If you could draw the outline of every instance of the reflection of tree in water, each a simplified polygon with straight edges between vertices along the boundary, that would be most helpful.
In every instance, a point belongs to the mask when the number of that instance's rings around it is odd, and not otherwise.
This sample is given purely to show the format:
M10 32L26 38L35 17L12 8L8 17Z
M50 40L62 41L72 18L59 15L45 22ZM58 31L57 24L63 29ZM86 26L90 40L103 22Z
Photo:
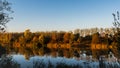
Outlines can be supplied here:
M24 56L26 60L29 60L30 56L29 54L25 53Z
M0 57L4 54L6 54L6 49L2 46L0 44Z
M52 49L50 53L51 56L53 57L57 57L57 53L58 54L56 49Z
M19 64L12 59L12 56L9 56L3 55L0 60L0 68L20 68L20 64Z
M29 60L30 56L31 58L32 52L29 48L25 48L23 55L24 55L26 60Z
M39 51L39 55L42 56L50 52L50 49L46 47L42 47L37 51Z
M69 49L65 49L63 52L63 53L66 58L70 58L70 50Z
M63 57L64 55L63 56L63 51L64 50L60 49L58 51L58 56Z

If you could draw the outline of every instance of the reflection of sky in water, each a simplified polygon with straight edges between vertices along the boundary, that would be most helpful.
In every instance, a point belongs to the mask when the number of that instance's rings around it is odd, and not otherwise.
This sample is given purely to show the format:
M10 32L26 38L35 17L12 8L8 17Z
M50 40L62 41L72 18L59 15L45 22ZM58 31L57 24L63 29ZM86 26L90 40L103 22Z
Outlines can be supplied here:
M81 60L82 61L74 60L77 58L70 58L70 59L63 57L58 57L54 58L50 56L36 56L32 57L28 60L26 60L24 56L19 54L17 55L13 55L13 59L18 62L21 66L19 67L24 68L28 68L26 67L32 68L33 66L33 62L35 61L42 60L42 63L43 61L46 65L47 66L49 60L55 67L56 65L56 64L61 62L66 63L69 65L72 65L70 64L75 65L77 62L77 64L80 63L84 62Z
M52 68L55 68L57 64L62 62L63 63L67 64L68 65L79 65L83 67L81 68L86 68L86 66L90 66L92 68L97 68L99 66L99 62L95 61L91 61L79 59L75 57L71 58L59 57L54 58L56 57L46 56L38 56L30 57L30 59L28 60L26 60L24 55L16 54L18 55L12 55L14 60L18 62L19 63L21 68L33 68L34 64L33 63L37 61L43 61L41 62L45 63L45 65L46 67L44 68L49 68L47 67L49 62L50 61L53 66L54 64L54 67ZM114 62L116 61L112 62L106 62L106 64L111 63L113 64L113 62L116 66L116 63L119 67L120 65L120 64L117 63L119 62Z
M21 66L19 67L24 68L30 67L29 68L33 67L33 65L31 61L32 60L26 60L23 55L18 55L20 54L16 55L13 55L13 59L18 62Z

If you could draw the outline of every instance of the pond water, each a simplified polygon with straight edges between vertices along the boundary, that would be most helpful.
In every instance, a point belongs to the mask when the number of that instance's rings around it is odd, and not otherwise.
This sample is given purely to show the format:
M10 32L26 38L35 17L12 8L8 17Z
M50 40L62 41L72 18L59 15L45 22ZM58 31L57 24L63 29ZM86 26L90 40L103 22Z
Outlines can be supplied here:
M54 57L46 55L42 56L34 56L29 58L29 60L26 60L24 55L23 55L17 54L19 55L11 55L13 56L13 60L14 60L21 65L21 68L30 68L39 67L43 67L48 68L50 65L51 63L52 68L56 68L58 64L65 64L69 66L74 65L72 66L82 65L80 66L84 67L84 65L80 63L90 62L89 63L93 60L88 59L90 60L85 60L85 56L84 58L80 58L83 60L79 60L81 59L76 57L71 58L59 57ZM99 64L97 62L93 62L96 63L97 66Z
M0 68L120 68L120 64L116 58L114 56L106 58L103 56L101 56L101 59L97 60L92 58L92 56L87 56L84 52L82 55L81 53L79 57L74 57L76 56L68 58L67 58L63 56L63 57L47 55L41 56L29 56L29 59L28 56L25 55L12 53L12 54L5 55L1 56L0 63Z
M99 59L97 59L93 58L91 54L89 52L91 51L81 51L78 49L79 50L65 49L61 49L57 50L53 49L50 50L46 48L34 49L24 48L20 47L22 48L14 49L14 51L11 47L11 50L9 49L8 48L5 54L4 50L1 50L0 53L0 68L120 68L120 63L116 57L114 57L114 53L113 55L111 51L107 56L106 58L106 55L101 55Z

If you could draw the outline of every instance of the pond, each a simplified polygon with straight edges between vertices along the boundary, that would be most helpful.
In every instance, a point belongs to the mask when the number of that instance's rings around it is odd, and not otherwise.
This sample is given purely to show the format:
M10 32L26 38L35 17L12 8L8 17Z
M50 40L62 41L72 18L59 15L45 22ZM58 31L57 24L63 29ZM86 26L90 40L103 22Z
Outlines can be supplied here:
M79 57L74 56L72 57L66 58L68 57L62 56L63 57L56 55L58 56L53 56L50 54L44 54L43 56L37 55L33 55L29 56L24 54L25 55L18 53L9 53L11 54L3 55L1 56L0 63L0 68L120 68L120 63L118 61L113 55L108 57L108 58L103 57L105 56L101 56L101 59L97 60L91 57L93 56L89 55L89 56L84 53L80 54L79 53Z
M5 50L3 47L1 47L0 52L0 68L120 68L120 64L119 60L115 57L113 53L111 51L107 56L106 58L106 55L103 55L99 56L99 59L96 59L92 57L90 50L84 50L82 51L78 49L80 48L76 49L49 49L44 47L44 48L37 49L36 47L36 49L32 49L23 47L17 48L6 48L6 53Z

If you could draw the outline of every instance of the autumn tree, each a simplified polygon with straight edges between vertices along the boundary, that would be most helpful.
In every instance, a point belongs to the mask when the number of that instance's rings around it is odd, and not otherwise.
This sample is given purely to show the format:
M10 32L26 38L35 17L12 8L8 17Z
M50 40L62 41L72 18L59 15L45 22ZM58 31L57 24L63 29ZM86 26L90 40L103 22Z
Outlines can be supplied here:
M51 41L52 43L56 43L58 38L57 37L57 32L56 31L54 32L53 30L51 37Z
M80 35L81 34L77 33L75 34L74 35L74 40L77 41L78 41L79 37L80 39Z
M32 32L31 34L30 29L27 29L26 31L25 29L24 36L26 40L26 43L31 41L32 39Z
M49 36L42 34L39 36L39 41L41 45L42 43L43 48L44 46L45 48L50 41L50 36Z
M63 42L63 37L65 32L59 32L57 35L57 39L58 37L57 42Z
M39 38L36 36L35 35L30 43L33 44L30 46L34 49L38 49L42 47L42 44L39 42Z
M45 37L42 33L39 37L39 40L42 45L44 45L45 39Z
M92 44L96 44L100 42L99 35L99 33L96 33L92 35Z
M96 33L92 35L92 42L91 46L92 52L93 57L98 59L100 55L100 50L99 52L96 48L92 48L97 46L96 45L100 42L99 36L99 33Z
M23 46L25 46L26 42L25 43L26 39L23 37L25 36L20 36L19 38L19 42L18 43Z
M71 32L70 37L69 43L72 44L73 43L75 39L75 35L72 33Z
M69 43L70 39L70 33L66 32L63 37L64 39L64 43Z

